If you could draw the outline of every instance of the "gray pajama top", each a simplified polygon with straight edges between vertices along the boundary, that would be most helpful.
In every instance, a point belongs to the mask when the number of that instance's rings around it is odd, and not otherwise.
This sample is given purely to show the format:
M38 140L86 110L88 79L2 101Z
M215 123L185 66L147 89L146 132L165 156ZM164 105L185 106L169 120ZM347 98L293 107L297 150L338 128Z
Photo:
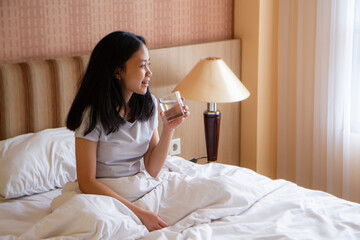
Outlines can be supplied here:
M99 123L94 129L94 130L85 136L83 134L89 123L89 111L84 111L82 123L75 131L75 137L83 138L92 141L98 142L97 148L96 177L117 177L130 176L140 172L141 161L149 146L149 143L152 137L154 131L158 126L158 110L156 98L152 95L155 106L155 111L153 115L149 120L144 122L136 121L133 123L127 122L119 128L119 131L106 135Z

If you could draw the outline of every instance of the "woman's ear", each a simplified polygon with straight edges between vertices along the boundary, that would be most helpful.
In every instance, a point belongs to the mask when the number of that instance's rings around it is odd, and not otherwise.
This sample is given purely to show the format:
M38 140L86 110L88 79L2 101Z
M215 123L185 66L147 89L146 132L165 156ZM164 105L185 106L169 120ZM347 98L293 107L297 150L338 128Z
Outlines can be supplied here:
M119 67L115 69L114 74L115 78L120 80L121 78L121 71L120 67Z

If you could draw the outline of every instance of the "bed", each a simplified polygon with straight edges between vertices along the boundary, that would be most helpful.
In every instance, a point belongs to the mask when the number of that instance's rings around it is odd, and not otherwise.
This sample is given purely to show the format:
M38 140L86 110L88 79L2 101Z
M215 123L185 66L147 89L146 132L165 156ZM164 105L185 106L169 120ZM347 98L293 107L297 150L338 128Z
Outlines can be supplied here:
M109 197L81 194L76 183L74 133L64 128L64 120L77 86L77 81L88 60L88 56L81 56L0 65L0 239L360 239L360 205L336 197L324 192L307 189L285 180L272 180L249 169L237 167L238 148L219 149L219 163L197 164L187 160L192 156L203 155L205 150L201 131L202 117L190 120L184 128L193 127L192 134L201 137L190 140L187 132L179 131L182 142L182 154L178 156L169 156L158 178L151 178L145 171L130 177L115 179L103 179L108 185L113 185L120 194L141 207L157 212L165 219L169 227L149 233L135 215L119 202ZM152 92L159 96L171 90L176 82L196 63L197 57L220 56L237 71L241 56L233 53L240 49L239 39L205 44L151 50L154 82ZM240 126L234 125L231 129L221 132L224 138L238 146L238 137L234 130ZM228 114L236 118L239 104L222 107L223 119ZM182 62L181 71L165 64L169 56ZM206 106L196 103L188 102L192 112L204 110Z

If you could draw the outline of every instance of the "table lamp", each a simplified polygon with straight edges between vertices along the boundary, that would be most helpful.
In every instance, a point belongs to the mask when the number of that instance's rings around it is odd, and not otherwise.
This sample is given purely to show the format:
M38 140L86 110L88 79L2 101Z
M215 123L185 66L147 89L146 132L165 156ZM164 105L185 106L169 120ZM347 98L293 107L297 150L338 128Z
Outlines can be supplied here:
M250 96L250 93L237 77L221 58L214 57L210 57L205 59L201 59L185 77L182 81L181 80L172 92L179 91L182 96L187 99L203 102L207 102L208 109L204 113L204 118L205 134L207 153L208 162L215 162L217 159L218 146L220 130L220 111L217 110L217 103L226 103L242 101Z

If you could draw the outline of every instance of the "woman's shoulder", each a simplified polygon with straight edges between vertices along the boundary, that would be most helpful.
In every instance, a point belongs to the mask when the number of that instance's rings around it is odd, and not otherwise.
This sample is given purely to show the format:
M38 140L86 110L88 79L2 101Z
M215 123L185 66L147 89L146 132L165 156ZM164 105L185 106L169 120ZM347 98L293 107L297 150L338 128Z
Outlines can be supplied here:
M154 94L150 93L152 99L155 104L157 101L157 99Z
M150 93L152 94L150 94L154 104L156 110L157 108L157 99L154 94Z
M93 130L87 134L85 136L85 133L89 127L91 122L91 107L89 106L87 106L84 110L82 114L82 119L80 125L75 131L75 136L78 137L84 138L93 141L98 141L101 134L102 134L103 130L100 123L95 124L95 126Z
M153 130L154 129L158 127L158 110L157 97L156 99L155 95L151 94L151 97L153 101L154 105L154 110L150 119L151 125L153 126Z

